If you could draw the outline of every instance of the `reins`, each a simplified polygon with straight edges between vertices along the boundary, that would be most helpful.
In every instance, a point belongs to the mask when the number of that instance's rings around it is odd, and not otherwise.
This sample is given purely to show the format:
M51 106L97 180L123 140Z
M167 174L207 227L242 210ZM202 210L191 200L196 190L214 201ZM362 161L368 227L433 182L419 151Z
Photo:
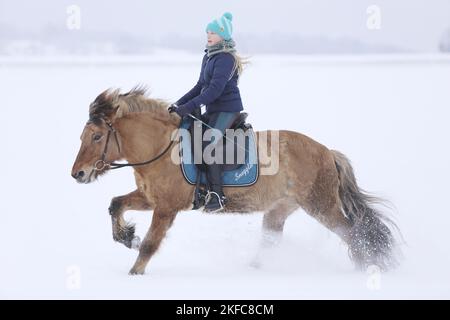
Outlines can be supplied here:
M106 124L107 124L108 128L108 132L104 149L101 159L96 161L94 165L94 170L100 171L106 168L113 170L113 169L117 169L125 167L130 167L141 166L146 165L158 160L160 158L168 151L173 144L174 140L171 140L168 146L159 154L153 158L149 160L143 162L133 163L119 163L111 162L109 163L105 161L108 147L111 133L113 133L120 154L121 148L117 136L117 132L110 122L103 119Z

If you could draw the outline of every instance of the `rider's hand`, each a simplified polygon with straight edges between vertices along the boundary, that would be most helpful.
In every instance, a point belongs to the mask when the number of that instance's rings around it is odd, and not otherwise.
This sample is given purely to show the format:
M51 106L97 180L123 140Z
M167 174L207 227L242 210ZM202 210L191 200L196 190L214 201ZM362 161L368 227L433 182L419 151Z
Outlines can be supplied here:
M167 110L170 112L168 113L176 112L178 108L178 106L174 103L170 105Z
M179 105L175 111L180 117L184 117L186 115L190 114L190 113L186 106L185 105L181 105L180 107Z

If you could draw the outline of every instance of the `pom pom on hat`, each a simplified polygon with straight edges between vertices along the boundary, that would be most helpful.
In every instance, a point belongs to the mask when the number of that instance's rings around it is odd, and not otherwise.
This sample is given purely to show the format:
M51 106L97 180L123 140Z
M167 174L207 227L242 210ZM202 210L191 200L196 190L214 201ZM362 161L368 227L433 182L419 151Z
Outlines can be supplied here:
M227 18L228 20L232 21L233 16L232 15L230 12L225 12L223 15L223 17Z

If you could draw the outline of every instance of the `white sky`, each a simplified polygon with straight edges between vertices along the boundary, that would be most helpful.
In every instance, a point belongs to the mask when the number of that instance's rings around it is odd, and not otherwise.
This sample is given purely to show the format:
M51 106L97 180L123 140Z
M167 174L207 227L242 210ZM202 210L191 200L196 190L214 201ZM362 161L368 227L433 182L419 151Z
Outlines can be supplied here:
M42 0L38 1L20 0L0 0L0 23L7 24L23 30L39 30L48 25L58 25L65 26L67 16L66 7L72 3L81 7L82 29L102 31L124 31L140 36L163 37L170 33L178 33L182 35L190 35L203 34L205 26L209 21L227 11L233 12L234 18L233 23L235 33L258 33L283 32L305 35L320 35L330 37L352 37L370 44L387 44L420 51L435 51L439 40L445 28L450 27L450 0L335 0L229 0L225 1L197 0L182 1L166 0L162 1L142 0L98 0L94 1L84 0ZM366 8L374 3L381 8L381 30L367 30L366 23L367 17Z

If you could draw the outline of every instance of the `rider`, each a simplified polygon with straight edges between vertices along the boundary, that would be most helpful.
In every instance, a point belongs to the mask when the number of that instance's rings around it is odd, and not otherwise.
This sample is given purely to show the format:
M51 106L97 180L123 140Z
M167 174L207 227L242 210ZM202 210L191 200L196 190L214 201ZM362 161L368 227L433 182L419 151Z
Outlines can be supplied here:
M195 111L200 110L202 106L206 106L206 111L203 115L203 120L210 126L219 130L223 135L226 129L230 127L235 116L242 111L243 107L238 86L238 79L242 71L243 63L241 57L236 54L235 43L232 37L232 14L227 12L219 18L213 20L206 26L207 38L207 43L202 63L199 80L195 86L175 103L169 107L169 112L175 112L182 117ZM222 163L207 164L207 177L210 184L210 195L209 200L205 205L204 211L213 212L222 210L226 199L222 189Z

